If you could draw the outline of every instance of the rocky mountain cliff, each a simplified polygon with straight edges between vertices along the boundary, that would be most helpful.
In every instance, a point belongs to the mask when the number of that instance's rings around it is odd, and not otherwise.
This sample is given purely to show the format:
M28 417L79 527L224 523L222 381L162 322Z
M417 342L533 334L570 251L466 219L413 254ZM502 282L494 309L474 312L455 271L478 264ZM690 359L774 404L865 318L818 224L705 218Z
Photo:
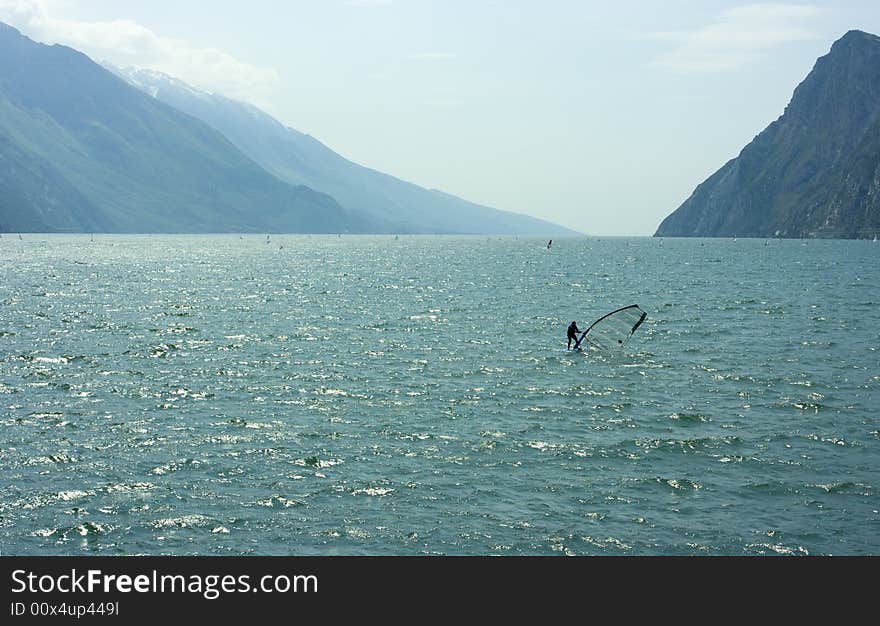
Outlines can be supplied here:
M762 132L733 159L695 189L691 197L661 223L655 236L699 236L868 238L880 233L880 37L859 31L851 31L832 45L830 53L820 58L808 76L797 88L783 115Z

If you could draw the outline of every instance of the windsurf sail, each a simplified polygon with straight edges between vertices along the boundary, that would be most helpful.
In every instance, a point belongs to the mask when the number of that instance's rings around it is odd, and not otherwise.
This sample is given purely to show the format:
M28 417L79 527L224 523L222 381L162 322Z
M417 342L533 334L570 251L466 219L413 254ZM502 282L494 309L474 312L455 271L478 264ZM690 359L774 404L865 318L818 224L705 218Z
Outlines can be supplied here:
M575 349L579 348L584 340L600 348L608 350L624 346L630 338L644 321L648 315L637 305L631 305L611 312L601 317L585 330L575 345Z

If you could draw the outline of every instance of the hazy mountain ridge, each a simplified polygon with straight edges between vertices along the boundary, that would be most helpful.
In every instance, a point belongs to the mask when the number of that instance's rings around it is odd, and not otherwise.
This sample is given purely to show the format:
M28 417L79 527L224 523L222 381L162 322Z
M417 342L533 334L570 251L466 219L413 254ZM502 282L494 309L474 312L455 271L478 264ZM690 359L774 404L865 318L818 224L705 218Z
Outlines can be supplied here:
M0 25L0 229L56 232L366 232L376 228L369 220L345 210L331 197L308 188L281 182L243 154L219 133L202 122L142 93L77 51L64 46L37 44L6 24Z
M833 45L830 53L818 59L812 71L797 88L783 115L771 124L735 157L695 189L691 197L661 223L654 236L753 236L864 238L880 233L880 38L860 31L850 31Z
M347 160L311 136L285 126L277 120L254 106L198 90L181 81L160 72L131 68L123 69L107 66L130 83L161 101L205 122L220 132L244 153L280 179L295 184L302 184L331 195L344 207L360 214L365 214L385 232L479 234L572 235L574 231L525 215L502 211L476 204L437 190L430 190Z

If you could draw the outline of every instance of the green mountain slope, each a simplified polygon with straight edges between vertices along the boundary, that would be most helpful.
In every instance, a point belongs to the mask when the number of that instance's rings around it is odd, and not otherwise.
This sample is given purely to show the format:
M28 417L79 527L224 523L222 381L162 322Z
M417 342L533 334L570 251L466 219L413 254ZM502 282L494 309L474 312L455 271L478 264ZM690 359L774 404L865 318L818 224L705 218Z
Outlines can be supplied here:
M698 187L687 201L660 224L655 236L754 236L865 238L880 232L880 37L852 30L834 44L829 54L820 58L809 75L797 88L783 115L760 134L734 158Z
M372 229L370 222L343 209L333 198L311 189L282 182L245 156L213 128L140 92L74 49L37 44L10 27L0 23L0 224L1 228L49 231L168 232L360 232Z
M555 236L576 233L557 225L528 216L485 207L439 191L426 189L349 161L312 137L287 127L255 107L214 94L204 93L162 73L145 70L111 68L132 84L161 101L205 122L219 131L246 155L283 180L295 184L303 184L331 195L347 208L372 217L386 232L550 235Z
M98 230L97 209L71 185L51 163L25 151L6 136L0 134L0 205L0 232L74 232Z

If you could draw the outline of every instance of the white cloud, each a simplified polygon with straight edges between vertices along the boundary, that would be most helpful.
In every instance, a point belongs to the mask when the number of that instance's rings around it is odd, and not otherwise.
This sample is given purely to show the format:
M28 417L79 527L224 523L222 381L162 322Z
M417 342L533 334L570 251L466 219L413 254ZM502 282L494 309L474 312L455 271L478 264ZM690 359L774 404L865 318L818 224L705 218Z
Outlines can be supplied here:
M42 42L63 44L77 49L100 61L106 60L120 67L134 66L161 71L181 79L202 89L265 106L266 102L279 86L280 78L275 70L251 65L215 48L201 48L183 40L160 36L139 23L129 20L98 21L90 22L54 18L51 13L51 4L46 0L0 0L0 19L21 30L25 35Z
M735 69L761 58L771 49L787 43L815 39L820 36L811 28L823 11L817 7L799 4L766 3L740 6L721 13L716 21L693 31L654 33L650 38L675 44L675 48L663 54L651 64L676 71L693 72L709 72Z

